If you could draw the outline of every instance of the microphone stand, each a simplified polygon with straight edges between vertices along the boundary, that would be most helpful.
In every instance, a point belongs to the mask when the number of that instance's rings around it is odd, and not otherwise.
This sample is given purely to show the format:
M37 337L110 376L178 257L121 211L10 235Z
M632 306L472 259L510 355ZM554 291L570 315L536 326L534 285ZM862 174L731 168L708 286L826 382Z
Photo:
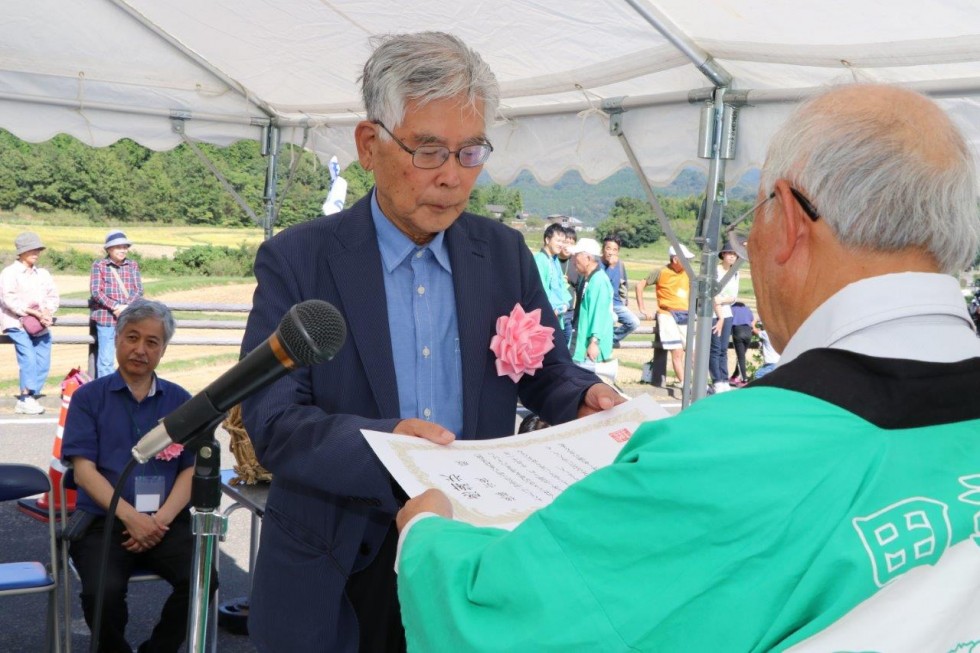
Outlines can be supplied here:
M220 460L220 446L214 437L214 430L225 417L222 413L190 440L188 446L196 448L195 471L192 481L191 503L192 507L192 531L195 536L195 547L193 559L187 640L189 653L204 653L207 636L207 621L210 610L212 569L218 552L217 546L219 539L223 541L227 531L227 516L218 511L221 499Z

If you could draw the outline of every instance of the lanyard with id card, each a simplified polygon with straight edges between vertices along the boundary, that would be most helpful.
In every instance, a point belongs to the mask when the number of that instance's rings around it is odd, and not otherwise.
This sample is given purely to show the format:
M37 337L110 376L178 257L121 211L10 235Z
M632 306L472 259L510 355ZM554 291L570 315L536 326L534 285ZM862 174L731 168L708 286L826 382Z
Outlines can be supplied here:
M146 513L153 513L158 511L162 504L166 485L164 476L156 475L147 475L135 477L135 508L137 512Z
M164 476L152 474L153 461L151 460L146 466L145 472L135 477L135 498L134 507L137 512L144 513L156 513L162 505L165 497L166 487L166 480ZM132 413L127 405L127 409L135 432L137 443L143 435Z

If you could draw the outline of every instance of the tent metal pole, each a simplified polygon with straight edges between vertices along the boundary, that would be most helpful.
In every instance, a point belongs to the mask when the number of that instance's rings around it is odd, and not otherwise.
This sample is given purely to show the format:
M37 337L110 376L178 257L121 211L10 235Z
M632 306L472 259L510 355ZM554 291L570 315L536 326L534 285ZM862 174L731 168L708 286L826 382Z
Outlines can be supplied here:
M266 209L266 214L264 222L264 235L265 241L273 237L273 229L277 215L276 199L277 191L277 170L280 148L280 130L277 124L272 124L266 131L262 154L268 156L264 197L264 202Z
M693 323L694 329L688 328L688 374L692 374L692 402L705 397L708 381L707 375L714 315L712 299L718 290L715 272L719 247L719 240L723 210L727 200L725 187L726 147L726 136L733 133L736 124L726 125L726 119L735 124L734 111L730 107L726 116L725 95L727 88L720 88L715 90L711 112L710 159L705 201L705 214L700 222L701 232L695 236L701 250L700 273L692 283L692 304L690 314L695 316Z
M622 108L607 100L603 104L603 110L609 114L610 120L610 133L617 137L640 183L664 233L676 251L682 251L680 242L642 169L641 165L622 128ZM690 375L686 373L684 386L682 390L682 408L686 408L690 401ZM694 270L689 261L681 255L681 263L690 278L694 279Z
M717 87L726 87L731 85L732 77L713 57L701 48L675 26L668 19L646 3L639 0L625 0L629 5L682 53L690 59L698 69L704 75Z

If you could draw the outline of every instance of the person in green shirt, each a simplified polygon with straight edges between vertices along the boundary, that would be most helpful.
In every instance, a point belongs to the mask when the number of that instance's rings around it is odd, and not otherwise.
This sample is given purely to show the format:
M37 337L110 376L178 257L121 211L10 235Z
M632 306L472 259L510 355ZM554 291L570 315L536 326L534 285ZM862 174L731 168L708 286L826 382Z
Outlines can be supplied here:
M409 651L920 651L971 651L980 639L980 401L980 346L954 275L971 264L980 245L977 175L968 144L938 104L912 91L883 84L836 87L802 105L771 141L749 239L732 237L749 261L760 313L780 360L775 370L744 388L699 401L679 415L640 426L613 463L588 475L511 531L475 527L453 520L450 498L434 489L412 498L400 512L399 594Z
M570 250L573 263L579 275L579 282L577 287L574 319L575 329L572 348L572 361L594 371L596 362L603 362L611 359L612 355L615 315L613 311L613 288L608 276L600 265L601 248L596 240L588 238L582 238Z
M542 249L533 256L546 293L549 301L564 333L564 314L570 308L571 296L567 287L567 281L563 272L559 258L566 241L564 226L554 222L545 229Z

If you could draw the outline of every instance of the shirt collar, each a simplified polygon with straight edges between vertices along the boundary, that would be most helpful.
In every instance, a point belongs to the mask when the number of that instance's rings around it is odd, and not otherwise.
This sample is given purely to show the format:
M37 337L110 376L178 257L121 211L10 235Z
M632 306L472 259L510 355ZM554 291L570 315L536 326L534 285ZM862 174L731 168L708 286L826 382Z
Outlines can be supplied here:
M386 271L390 273L396 268L415 250L429 248L437 262L447 273L452 271L445 239L445 232L440 232L425 246L419 247L403 233L384 215L377 201L376 190L371 193L371 213L376 231L381 258Z
M110 391L116 392L124 390L129 391L128 385L123 377L117 370L112 375L108 383ZM154 371L151 384L147 397L153 397L158 391L163 394L163 387L157 383L157 377Z
M781 355L780 366L811 349L835 347L854 350L851 346L840 346L839 342L864 330L890 322L908 322L914 318L929 316L952 321L962 320L964 327L973 328L957 280L946 274L906 272L882 275L857 281L846 286L821 304L803 323L789 341ZM914 341L899 344L903 348L916 347Z

